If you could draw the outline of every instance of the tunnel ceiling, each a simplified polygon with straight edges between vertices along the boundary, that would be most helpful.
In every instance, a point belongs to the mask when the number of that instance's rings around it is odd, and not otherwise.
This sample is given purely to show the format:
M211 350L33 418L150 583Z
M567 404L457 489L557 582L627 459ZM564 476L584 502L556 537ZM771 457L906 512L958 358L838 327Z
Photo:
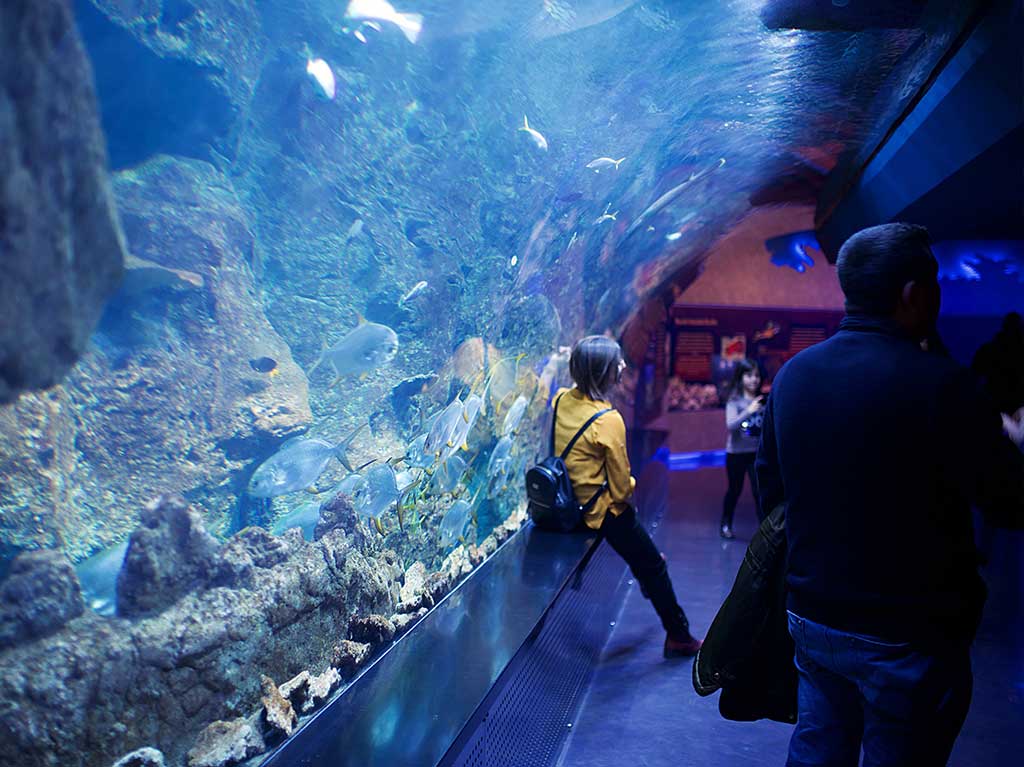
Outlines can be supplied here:
M312 111L306 53L325 56L338 74L342 121L367 117L366 100L345 95L355 84L394 104L363 142L403 129L409 152L368 159L393 167L394 185L414 174L402 163L426 161L436 172L411 211L385 191L373 190L380 204L393 210L397 230L419 258L438 267L439 238L428 235L449 220L481 229L471 240L515 258L501 290L543 294L563 311L562 273L567 263L582 264L586 325L592 329L619 328L638 303L681 275L690 275L711 244L755 205L814 204L828 175L848 173L882 138L976 14L978 4L953 0L881 2L791 0L704 2L612 0L458 0L411 0L392 3L399 11L423 13L423 32L411 45L391 26L365 30L369 45L356 40L339 2L253 3L262 31L245 31L246 50L220 34L215 56L196 49L204 40L185 34L197 17L204 20L206 39L213 39L219 7L236 16L243 4L215 1L163 2L161 13L141 10L138 18L105 0L79 0L87 46L104 60L96 69L111 156L131 165L159 152L177 153L184 136L198 136L186 154L229 163L253 122L270 121L286 155L331 150L331 162L357 161L365 151ZM132 45L132 67L111 66L108 46L117 36L91 8L150 47L151 56ZM368 190L346 189L337 196L338 216L359 209ZM476 184L502 190L500 198L459 203ZM525 117L548 141L544 150L518 129ZM315 148L296 149L287 142L309 139L315 121L323 121ZM587 169L599 157L625 158L618 168ZM227 108L247 100L232 123ZM179 79L165 92L156 87L166 77ZM139 109L166 112L140 119ZM314 176L316 157L304 157ZM203 99L218 88L228 95Z

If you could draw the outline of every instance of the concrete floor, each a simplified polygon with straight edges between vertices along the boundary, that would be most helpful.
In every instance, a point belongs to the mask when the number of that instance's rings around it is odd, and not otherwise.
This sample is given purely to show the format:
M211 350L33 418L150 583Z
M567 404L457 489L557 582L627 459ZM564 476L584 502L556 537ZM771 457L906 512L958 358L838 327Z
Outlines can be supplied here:
M664 634L653 610L634 584L598 667L559 763L563 767L643 767L659 765L714 767L762 767L785 764L791 726L773 722L735 723L719 717L716 696L700 699L691 688L691 660L665 660L660 656ZM974 648L975 692L971 710L949 764L955 767L984 767L1017 763L1024 748L1024 606L1021 595L1024 584L1024 535L998 532L987 543L991 561L983 571L991 591L985 617ZM728 592L756 523L748 488L741 500L735 519L736 541L726 542L718 538L717 523L726 482L723 468L673 473L668 476L668 510L652 536L667 556L677 595L688 615L695 635L702 636Z

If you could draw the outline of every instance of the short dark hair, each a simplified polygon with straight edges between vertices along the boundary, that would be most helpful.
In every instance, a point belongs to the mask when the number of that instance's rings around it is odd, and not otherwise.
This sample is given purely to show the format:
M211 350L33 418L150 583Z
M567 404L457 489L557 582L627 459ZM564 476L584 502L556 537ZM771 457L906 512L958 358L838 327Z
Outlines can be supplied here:
M910 281L932 282L937 278L938 264L930 249L931 239L925 227L903 223L892 223L867 228L851 236L841 247L837 261L838 278L846 299L846 311L859 311L874 315L889 315L896 309L903 287Z
M623 359L621 348L615 340L601 335L593 335L579 339L572 348L569 366L571 375L578 389L592 399L605 399L619 378L619 367Z

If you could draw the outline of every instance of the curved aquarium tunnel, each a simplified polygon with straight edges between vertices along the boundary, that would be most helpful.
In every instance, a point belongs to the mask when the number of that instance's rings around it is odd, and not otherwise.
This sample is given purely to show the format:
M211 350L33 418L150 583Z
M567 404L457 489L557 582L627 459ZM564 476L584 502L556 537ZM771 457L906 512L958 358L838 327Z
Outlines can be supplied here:
M8 0L0 9L0 257L0 764L105 766L140 748L124 765L501 763L469 760L491 710L509 705L525 674L571 673L579 691L612 625L627 588L621 567L600 554L564 595L590 538L543 539L526 522L522 472L546 454L551 394L569 379L557 352L588 332L619 337L631 366L615 398L631 429L635 472L715 458L700 446L655 463L667 324L700 321L691 304L743 304L714 285L713 258L734 259L733 283L824 314L838 309L831 264L842 241L862 226L903 218L931 226L955 315L973 315L950 346L983 340L997 312L1020 306L1022 117L1019 4L957 1L644 0ZM549 668L532 659L555 629L576 636L589 653ZM581 593L606 611L587 614ZM557 751L561 730L542 739Z

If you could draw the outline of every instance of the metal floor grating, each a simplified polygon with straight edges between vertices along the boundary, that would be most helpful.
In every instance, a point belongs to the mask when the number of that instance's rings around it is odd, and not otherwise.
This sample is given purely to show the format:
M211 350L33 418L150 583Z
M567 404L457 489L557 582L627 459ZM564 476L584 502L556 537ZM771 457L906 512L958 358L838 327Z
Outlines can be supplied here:
M531 636L510 663L462 733L440 763L440 767L549 767L558 757L625 594L626 565L607 544L601 544L579 581L565 586Z

